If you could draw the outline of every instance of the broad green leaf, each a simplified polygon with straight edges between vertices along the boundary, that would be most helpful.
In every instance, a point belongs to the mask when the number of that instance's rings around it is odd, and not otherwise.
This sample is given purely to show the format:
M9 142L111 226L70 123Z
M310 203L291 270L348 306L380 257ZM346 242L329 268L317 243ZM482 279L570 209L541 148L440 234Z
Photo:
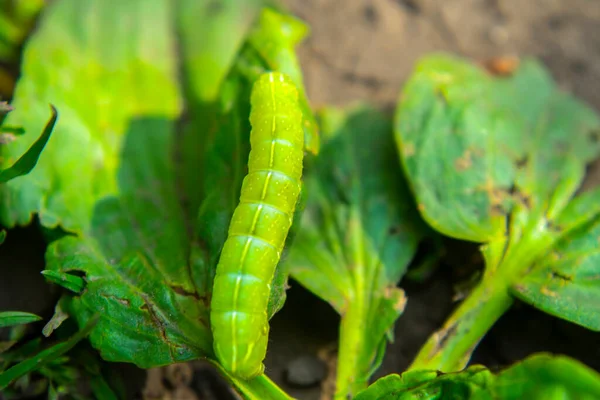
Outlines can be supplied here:
M380 379L356 397L356 400L401 400L422 399L439 400L446 399L479 400L590 400L600 397L600 375L596 372L576 361L567 357L544 354L536 354L502 371L495 376L488 370L481 366L473 366L461 372L442 375L436 372L420 371L407 372L401 375L390 375Z
M307 203L301 225L287 260L292 276L315 294L331 304L342 317L338 365L337 398L346 398L365 387L370 376L378 366L386 344L386 338L390 340L394 323L404 309L405 297L403 291L396 286L414 255L419 242L428 231L416 213L395 154L391 121L372 108L361 106L345 110L327 109L322 112L320 120L323 134L323 144L320 154L305 176Z
M208 303L210 286L206 276L206 266L199 268L190 257L190 239L182 210L177 197L171 158L174 136L172 122L148 117L132 122L123 151L119 177L119 196L106 198L98 202L91 225L91 233L82 237L68 236L51 244L47 252L47 269L61 273L79 272L85 276L86 288L82 295L64 297L63 309L76 318L82 327L95 312L100 314L97 326L90 333L90 342L100 351L103 358L110 361L132 362L141 367L146 368L212 355L212 345L209 326Z
M220 88L234 61L236 56L244 41L247 34L259 13L264 0L252 0L241 2L234 0L200 1L191 0L181 0L177 8L177 26L180 32L181 48L181 54L186 75L185 83L189 92L196 102L206 103L214 101L218 96Z
M3 312L0 312L0 328L11 326L26 324L33 322L40 321L42 318L34 314L29 313L25 312L11 311L7 311Z
M26 135L3 147L2 166L11 165L35 140L33 133L42 131L47 118L47 104L52 103L61 111L61 118L35 169L27 176L8 183L1 189L0 218L3 225L10 227L29 223L34 212L39 214L42 225L49 227L60 225L68 231L82 232L88 230L95 202L105 196L117 192L116 171L123 140L132 118L149 117L172 119L178 115L181 101L178 93L173 33L167 19L171 2L136 0L124 2L107 2L103 0L58 0L47 7L36 31L26 45L23 54L22 74L15 91L13 105L15 109L6 119L6 124L25 127Z
M596 217L593 221L570 233L563 239L557 243L551 252L537 262L529 273L518 281L512 288L512 293L522 300L548 313L575 323L596 331L600 331L600 250L597 242L600 237L600 218Z
M52 116L46 125L41 135L23 155L10 167L1 171L0 172L0 183L5 183L14 178L30 173L36 165L40 156L50 137L55 125L58 116L56 109L52 106Z
M202 30L195 32L188 26L176 26L191 3L159 0L113 3L96 0L56 0L45 15L25 54L24 66L33 65L19 83L16 97L31 110L48 95L55 97L62 117L35 173L41 170L34 179L22 178L23 185L9 186L4 195L22 199L26 205L2 210L7 220L25 224L33 211L40 214L43 226L58 225L76 233L53 241L47 251L46 277L74 291L63 296L56 313L69 313L81 328L97 313L99 318L88 339L105 360L131 362L145 368L213 355L208 310L215 268L246 170L249 147L249 95L253 79L236 68L242 56L236 54L232 68L216 47L194 49ZM198 101L197 94L183 91L174 68L181 60L184 82L193 74L200 73L195 50L219 60L222 70L212 72L224 77L214 99ZM274 284L268 313L273 314L282 305L286 275L280 273ZM243 393L259 398L260 387L275 388L263 378L248 383L231 380ZM227 34L239 16L236 11L214 26L214 33ZM45 63L43 70L37 61L48 49L59 61ZM179 122L181 98L187 100L186 114ZM62 46L57 49L55 42L57 34L64 36ZM85 88L85 95L74 96L74 88ZM55 328L63 316L58 315L47 331ZM135 21L123 32L122 21ZM43 80L32 72L48 77ZM264 69L262 61L255 66ZM58 136L66 138L57 144Z
M249 148L249 93L253 82L235 71L228 71L217 98L213 104L198 104L191 102L194 118L206 118L200 126L210 126L210 131L184 129L170 117L141 114L130 120L118 158L114 162L117 167L117 186L111 195L104 196L96 202L86 229L81 235L65 237L52 243L47 252L47 276L66 284L67 274L81 276L86 288L79 294L64 295L60 308L74 316L81 327L95 312L100 314L97 326L91 332L90 341L106 360L131 362L145 368L203 357L211 357L213 353L208 311L214 271L233 210L237 204L242 180L245 174ZM184 160L176 160L184 135L202 136L203 147L191 147L183 155ZM285 282L281 280L274 283L270 314L279 308L284 297L281 289ZM145 16L155 18L157 26L166 26L169 13L158 13ZM159 84L147 89L151 97L163 91ZM199 194L199 210L185 200ZM135 8L110 11L108 5L105 14L139 11ZM161 1L153 0L151 9L160 10ZM178 183L196 181L194 188ZM164 56L173 58L174 52L169 49ZM183 56L183 60L193 60L195 55ZM164 35L169 33L157 31L150 35ZM122 65L124 74L130 66ZM78 280L74 288L78 290L81 285ZM168 82L176 90L175 82Z
M0 390L6 388L10 383L23 376L31 372L41 368L64 354L76 345L81 340L87 336L97 320L95 318L91 318L85 327L70 338L62 343L56 344L49 348L44 350L37 354L0 373Z
M481 282L442 327L424 346L411 368L449 371L463 369L479 340L512 303L509 286L520 284L536 262L550 252L558 239L567 238L578 226L598 217L597 206L589 206L600 200L599 193L575 197L585 175L586 165L600 154L600 143L597 139L600 119L590 108L558 89L545 69L534 60L525 59L512 76L497 77L463 60L443 55L434 55L421 60L403 91L396 112L396 138L402 163L422 216L432 227L448 236L481 243L487 269ZM584 311L573 307L561 317L577 322L576 314ZM584 213L576 212L587 205L589 209Z
M93 314L101 313L89 339L107 360L135 362L142 366L153 366L212 354L207 308L207 282L196 276L207 271L191 268L191 236L178 199L173 160L174 127L181 103L177 79L173 29L169 19L170 2L163 0L119 2L56 0L46 12L38 30L25 49L24 72L17 88L12 124L25 126L28 133L35 124L37 109L50 98L61 108L61 118L37 168L28 176L7 185L3 212L10 222L26 223L33 211L39 212L43 224L60 223L64 228L80 232L81 236L67 236L53 243L47 253L48 269L54 278L76 270L82 275L87 287L81 296L64 296L62 306L84 327Z

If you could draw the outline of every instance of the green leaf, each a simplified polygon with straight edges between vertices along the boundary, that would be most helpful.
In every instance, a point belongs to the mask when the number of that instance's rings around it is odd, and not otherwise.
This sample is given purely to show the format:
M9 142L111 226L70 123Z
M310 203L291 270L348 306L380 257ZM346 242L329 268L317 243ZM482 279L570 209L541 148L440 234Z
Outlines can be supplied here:
M184 163L175 163L173 158L181 144L175 130L178 126L173 119L140 115L130 121L119 158L114 162L118 167L117 195L104 197L97 202L83 235L65 237L51 244L47 252L47 269L54 278L75 272L83 277L86 289L79 295L68 295L63 298L62 308L74 317L82 327L91 315L100 312L98 324L90 334L90 341L106 360L128 362L146 368L213 355L208 309L214 271L232 213L237 203L248 156L249 112L249 92L252 82L232 72L224 82L216 104L197 106L202 109L194 109L211 124L212 132L205 132L204 146L184 153ZM277 290L284 282L275 284L270 314L280 307L283 294ZM178 182L189 181L196 179L195 187L181 192ZM200 195L199 211L183 200ZM184 135L199 134L185 129ZM189 219L198 212L197 222ZM155 19L169 15L156 14ZM135 7L130 12L139 12Z
M27 134L3 147L2 166L11 165L34 141L31 132L40 132L47 119L46 106L52 102L61 112L61 118L35 169L28 176L9 182L1 188L0 222L7 227L29 224L34 213L38 213L43 227L53 227L60 225L67 231L83 232L89 229L95 201L117 191L116 174L120 150L132 118L148 117L175 119L180 111L181 101L178 91L173 33L168 20L170 2L165 0L138 0L110 3L100 0L58 0L47 7L37 29L25 46L21 77L15 91L13 105L15 110L8 115L5 124L24 127ZM121 23L125 17L132 23Z
M4 312L0 312L0 328L31 323L32 322L40 321L42 318L34 314L29 313L25 312L11 311L6 311Z
M512 286L512 293L520 299L550 314L578 324L592 330L600 331L600 251L598 247L598 239L600 235L600 218L596 217L593 221L570 233L555 245L551 253L540 259L529 273Z
M51 105L52 116L46 125L41 135L25 153L19 158L15 164L8 168L0 171L0 183L4 183L17 177L30 173L37 163L40 156L50 137L55 125L57 118L57 110Z
M243 43L264 2L263 0L252 0L241 2L234 0L204 1L187 0L181 0L178 5L177 25L180 35L183 63L189 92L196 102L205 103L214 101L219 94L219 90Z
M96 322L96 318L92 317L84 328L67 340L61 343L53 345L53 346L39 353L0 373L0 390L6 388L10 383L23 376L31 372L41 368L67 352L77 344L81 340L87 336Z
M112 4L99 0L56 0L44 15L25 52L24 71L14 99L29 107L29 120L20 115L28 133L36 118L35 108L48 97L53 97L62 114L53 136L33 173L4 189L5 202L0 214L4 223L26 223L35 211L46 228L58 225L74 234L59 238L48 246L45 276L73 291L63 295L59 307L82 327L97 313L99 318L88 339L105 360L131 362L145 368L213 356L208 310L214 271L246 170L249 148L249 96L253 78L240 73L238 48L243 26L233 26L249 17L232 7L216 21L194 20L195 26L211 25L195 31L185 13L203 6L188 1L138 0ZM249 383L231 380L240 391L259 399L262 388L270 392L280 390L263 378ZM270 316L282 305L286 275L282 271L274 282L269 309ZM228 43L223 50L236 56L220 54L221 48L208 44L197 49L194 44L207 39L200 35L229 35L234 27L236 37L221 40ZM202 72L196 51L215 61L210 72L220 83L192 79ZM58 311L45 333L57 327L62 316ZM175 67L181 63L183 83L179 82ZM186 115L180 115L182 99L186 101ZM201 97L217 89L215 97ZM251 65L263 69L262 61ZM215 16L206 10L205 18ZM42 65L38 58L49 59ZM122 25L123 20L136 22Z
M481 366L473 366L462 372L440 375L436 372L420 371L407 372L401 375L390 375L380 379L356 397L355 400L401 400L417 399L506 400L591 400L600 397L600 375L577 361L563 356L554 356L547 354L537 354L502 371L495 376L488 370Z
M123 151L121 168L119 172L119 197L107 197L97 204L91 224L91 233L82 237L69 236L52 243L47 250L47 269L60 273L78 272L85 275L86 289L81 295L64 297L63 309L75 317L82 327L95 312L100 312L98 323L90 335L90 340L105 360L134 363L143 368L147 368L212 355L212 344L209 326L208 301L211 281L206 279L210 271L206 265L195 266L190 255L190 240L185 219L178 200L170 158L172 153L173 123L162 119L146 118L132 122Z
M48 281L52 282L61 286L77 294L79 294L84 290L85 286L85 282L83 278L73 275L66 273L61 273L54 271L45 270L41 272Z
M322 112L320 120L324 141L320 154L305 176L305 184L308 197L302 222L287 260L292 276L315 294L331 304L342 315L336 398L348 398L366 386L369 378L381 361L387 338L391 338L394 323L404 309L405 299L403 291L396 286L414 255L419 242L428 231L414 210L414 205L397 163L390 120L370 107L360 106L344 110L327 109Z
M549 254L559 239L569 240L570 231L598 216L599 194L576 196L585 174L586 167L600 152L600 143L597 139L600 119L590 108L558 89L545 69L534 60L524 60L514 74L508 77L496 77L460 59L437 54L421 61L405 87L396 111L396 138L403 166L423 217L432 227L448 236L481 243L486 266L484 277L439 331L432 335L410 368L450 371L462 369L468 361L471 353L486 332L514 301L508 290L513 284L519 286L539 260ZM577 314L594 312L593 306L585 312L573 304L569 312L561 312L561 316L575 322L582 319ZM582 207L589 208L581 214Z

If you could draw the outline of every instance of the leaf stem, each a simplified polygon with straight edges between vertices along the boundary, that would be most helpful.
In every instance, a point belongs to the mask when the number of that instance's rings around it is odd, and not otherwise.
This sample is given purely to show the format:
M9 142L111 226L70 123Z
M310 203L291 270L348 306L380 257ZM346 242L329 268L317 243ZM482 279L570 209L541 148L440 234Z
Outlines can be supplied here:
M472 353L479 342L495 323L510 307L513 303L513 299L509 293L509 288L531 265L538 256L550 248L553 242L552 237L544 228L544 221L540 221L521 235L513 235L509 247L503 257L496 257L499 243L490 243L484 251L486 258L486 272L482 280L469 295L465 301L459 306L445 323L443 327L432 335L421 349L409 369L414 370L424 369L451 372L462 370L468 363Z
M444 324L442 328L433 334L422 348L408 370L440 370L444 372L461 371L468 362L472 352L479 342L494 324L513 303L512 297L508 294L507 285L494 282L490 279L484 279L472 292Z
M338 354L335 399L345 400L363 390L368 386L368 373L361 370L363 353L365 342L364 334L369 329L366 325L367 317L367 308L365 302L361 299L354 299L348 306L343 315L341 321L339 337L339 347Z
M245 380L234 377L222 368L217 362L213 362L219 371L235 389L243 399L248 400L295 400L286 393L269 378L264 373L255 378L249 380Z

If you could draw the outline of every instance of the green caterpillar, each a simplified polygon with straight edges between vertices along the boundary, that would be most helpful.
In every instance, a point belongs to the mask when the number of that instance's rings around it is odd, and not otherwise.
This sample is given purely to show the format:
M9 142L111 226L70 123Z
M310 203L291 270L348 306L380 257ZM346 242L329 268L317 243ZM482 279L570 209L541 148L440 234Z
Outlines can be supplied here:
M248 164L248 173L243 182L239 204L233 214L228 233L217 267L211 303L211 323L214 340L214 351L221 365L231 374L244 379L249 379L262 373L264 369L262 362L266 354L269 328L267 310L272 280L286 240L300 193L304 151L304 134L302 126L302 113L298 103L298 91L290 79L282 73L271 72L262 74L252 88L250 121L252 126L250 139L251 147Z

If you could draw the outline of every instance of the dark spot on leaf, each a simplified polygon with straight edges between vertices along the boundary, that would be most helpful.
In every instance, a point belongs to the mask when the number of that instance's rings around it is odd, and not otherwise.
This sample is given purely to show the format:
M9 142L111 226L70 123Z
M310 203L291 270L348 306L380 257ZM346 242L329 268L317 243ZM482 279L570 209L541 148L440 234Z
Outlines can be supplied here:
M443 331L439 333L443 335L439 338L437 349L438 348L439 349L443 347L449 339L453 337L457 330L457 325L455 324L444 330Z
M197 300L201 300L199 296L196 292L192 292L186 291L183 287L175 285L170 285L170 288L176 293L183 296L188 296L193 297Z
M171 354L171 358L174 359L175 357L173 353L174 349L172 348L175 347L173 343L171 343L167 336L164 324L163 323L156 313L156 312L150 303L150 299L145 295L143 295L144 303L140 308L142 310L147 311L154 325L158 330L163 341L169 346L169 350Z
M551 272L553 280L554 279L559 279L568 282L572 282L573 280L573 278L559 271L553 270Z
M507 214L502 206L503 205L498 204L493 204L490 210L490 214L493 216L499 216Z
M372 4L367 4L367 5L364 9L364 16L366 21L373 26L377 25L377 23L379 19L379 17L375 8L374 8Z
M401 227L396 225L389 228L388 233L388 234L392 236L392 235L396 235L400 233L401 231Z
M548 230L555 233L560 233L562 230L562 228L553 221L552 220L548 220L546 223L546 226L547 230Z
M515 200L526 207L526 208L531 209L532 207L532 203L531 196L520 191L520 190L516 189L515 191L514 189L512 195Z
M117 302L127 307L130 307L130 301L127 299L114 296L110 295L107 296L107 297L112 299Z
M421 8L419 4L418 0L397 0L397 2L400 6L402 8L409 13L416 15L421 13Z
M434 92L436 97L444 103L444 105L448 105L448 103L445 95L443 91L440 87L436 87Z
M175 285L170 285L170 288L176 293L180 295L188 297L192 297L196 300L203 303L204 305L208 306L210 303L210 299L208 295L201 296L196 292L192 292L186 291L183 287Z
M516 291L523 293L526 292L525 287L523 284L517 284L513 285L513 287Z
M517 160L516 160L515 164L517 168L522 168L526 167L529 161L529 157L525 156L521 158Z
M464 171L468 169L472 166L472 157L470 149L466 149L462 155L457 159L455 161L455 167L459 172Z
M598 143L600 140L600 129L592 129L594 130L590 130L589 135L590 140L594 143Z

